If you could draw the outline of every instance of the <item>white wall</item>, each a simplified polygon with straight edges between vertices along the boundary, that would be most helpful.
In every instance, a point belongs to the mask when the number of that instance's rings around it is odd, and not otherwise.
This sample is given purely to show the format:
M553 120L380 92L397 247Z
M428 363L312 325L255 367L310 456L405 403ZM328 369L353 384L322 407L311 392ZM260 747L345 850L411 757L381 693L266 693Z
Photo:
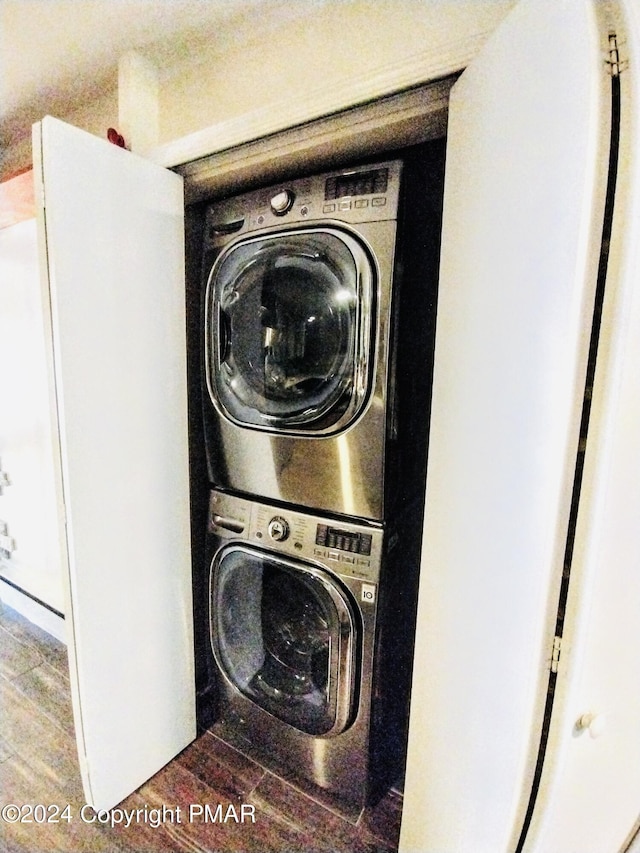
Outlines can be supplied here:
M491 32L513 4L514 0L327 0L321 1L290 4L311 11L303 17L276 17L253 21L231 44L202 44L197 52L169 67L161 74L160 95L160 143L272 106L279 111L286 102L309 100L320 90L334 90L336 100L334 109L344 108L339 96L354 77L370 79L374 89L376 77L383 78L416 55L424 55L427 64L432 56L441 62L450 53L459 54L461 46Z

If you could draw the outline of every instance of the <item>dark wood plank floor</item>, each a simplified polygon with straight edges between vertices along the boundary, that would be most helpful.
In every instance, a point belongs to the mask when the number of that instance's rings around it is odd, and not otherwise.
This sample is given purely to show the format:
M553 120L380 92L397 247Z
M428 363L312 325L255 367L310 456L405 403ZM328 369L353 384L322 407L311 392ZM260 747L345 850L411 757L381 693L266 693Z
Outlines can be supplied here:
M79 815L84 802L76 754L65 647L7 607L0 609L0 805L48 805L51 818L57 805L61 811L58 823L36 823L34 812L31 823L0 820L0 849L9 853L45 851L181 851L285 853L384 853L397 850L402 798L393 791L374 808L366 810L355 822L349 822L221 740L213 731L207 732L121 804L122 809L140 809L138 817L129 827L84 822ZM203 815L188 815L189 804L210 805L212 812L219 803L228 821L205 821ZM68 802L71 821L64 820L62 810ZM180 823L176 821L178 806L181 810Z

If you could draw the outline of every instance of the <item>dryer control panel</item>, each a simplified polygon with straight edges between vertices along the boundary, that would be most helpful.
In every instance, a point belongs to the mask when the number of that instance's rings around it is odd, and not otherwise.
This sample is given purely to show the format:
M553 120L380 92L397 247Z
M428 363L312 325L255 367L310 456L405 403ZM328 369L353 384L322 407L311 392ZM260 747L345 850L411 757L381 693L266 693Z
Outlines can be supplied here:
M205 248L220 247L247 233L277 226L324 221L340 221L353 224L397 219L402 169L402 161L390 161L379 164L349 168L314 176L294 179L280 184L249 192L231 199L214 202L207 208L205 234Z
M376 582L379 577L383 551L384 531L381 525L327 519L294 509L272 506L214 490L211 494L209 513L209 532L224 541L239 541L250 542L269 550L320 563L337 573Z

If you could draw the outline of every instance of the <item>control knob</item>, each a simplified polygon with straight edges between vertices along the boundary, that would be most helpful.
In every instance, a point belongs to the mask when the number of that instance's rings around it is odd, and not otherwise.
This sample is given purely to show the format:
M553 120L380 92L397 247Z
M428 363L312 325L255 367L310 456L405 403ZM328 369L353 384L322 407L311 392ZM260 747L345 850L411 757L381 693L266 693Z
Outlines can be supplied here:
M269 521L268 528L268 533L272 539L279 542L287 539L289 535L289 526L286 520L282 517L276 516Z
M285 189L275 195L270 200L271 209L276 216L281 216L287 213L293 205L295 199L295 195L293 191L289 189Z

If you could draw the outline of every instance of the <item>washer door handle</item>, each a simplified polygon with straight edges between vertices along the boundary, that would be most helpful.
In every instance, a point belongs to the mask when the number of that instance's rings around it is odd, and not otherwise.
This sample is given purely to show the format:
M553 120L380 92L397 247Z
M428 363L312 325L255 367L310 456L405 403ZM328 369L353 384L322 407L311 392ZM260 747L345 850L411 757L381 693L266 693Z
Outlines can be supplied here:
M223 363L226 359L229 353L231 336L231 324L229 316L219 304L218 307L218 334L219 356L219 362Z

